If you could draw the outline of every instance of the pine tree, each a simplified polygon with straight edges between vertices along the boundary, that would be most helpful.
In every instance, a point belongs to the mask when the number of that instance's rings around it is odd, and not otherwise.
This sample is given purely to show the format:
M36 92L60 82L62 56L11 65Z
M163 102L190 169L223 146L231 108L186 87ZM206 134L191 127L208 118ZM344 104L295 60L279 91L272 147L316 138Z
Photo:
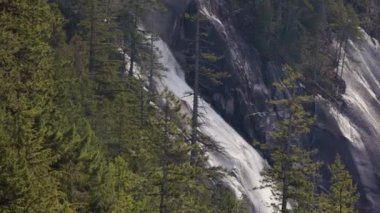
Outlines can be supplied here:
M237 198L235 194L226 187L222 185L216 185L214 190L215 196L213 199L213 205L215 205L215 209L219 212L224 213L248 213L249 211L249 206L250 204L248 198L244 195L243 194L241 198Z
M192 116L190 141L194 148L191 153L191 161L194 166L197 160L197 152L199 152L197 145L202 144L201 138L201 134L199 133L199 129L201 125L199 121L201 116L199 102L202 87L205 88L210 88L209 82L214 86L218 86L222 84L222 80L227 77L228 77L227 73L220 70L216 70L214 65L220 61L224 57L220 57L213 53L212 48L207 46L210 45L210 41L207 41L208 34L203 30L201 25L204 20L203 16L200 11L200 1L196 0L194 4L195 10L196 10L194 15L186 14L186 18L193 22L195 29L194 36L194 40L190 42L190 45L194 47L190 54L191 61L192 65L191 68L193 76L192 75L193 87L193 107ZM202 80L204 80L203 85Z
M2 125L1 132L1 167L0 174L2 183L0 187L0 211L5 212L17 212L21 211L34 212L43 209L47 211L59 211L65 208L65 197L58 187L57 174L50 168L57 158L56 153L52 152L52 147L56 142L50 137L55 130L51 122L54 109L52 102L54 93L52 73L53 67L53 51L49 44L52 37L53 30L60 26L61 20L46 1L30 1L18 0L1 3L2 11L0 18L0 25L3 30L0 36L1 43L0 64L1 70L0 85L0 111Z
M130 61L128 69L128 75L131 76L135 73L135 63L138 62L142 63L144 61L140 59L142 59L144 54L142 50L146 39L142 31L139 27L140 19L146 12L151 11L158 10L162 8L160 1L156 0L147 0L143 1L135 0L123 0L124 10L121 15L122 20L121 24L124 29L123 30L124 37L128 46L124 52L128 53L129 57L130 57Z
M192 151L191 152L191 164L196 164L196 160L197 156L195 145L196 146L198 139L198 130L199 126L198 122L199 112L199 84L200 54L200 22L199 1L195 1L196 3L196 9L197 11L195 15L195 49L195 57L194 55L195 60L194 75L193 97L193 110L191 128L192 128L191 137L191 143L194 147Z
M314 179L318 177L319 163L315 163L312 158L313 152L303 149L299 140L310 131L310 127L315 119L303 109L303 104L309 102L311 97L297 94L298 86L301 79L301 74L295 71L288 66L284 66L285 74L285 79L275 85L279 90L289 94L287 99L280 99L271 101L271 103L276 105L280 109L283 116L275 125L275 131L272 132L272 137L275 141L274 144L270 144L262 145L262 147L270 152L270 157L273 162L272 167L268 167L264 169L263 174L262 187L270 187L275 200L271 205L282 213L289 212L288 205L292 205L292 211L297 212L309 212L316 208L317 202L315 198L316 189Z
M173 97L166 96L155 98L151 88L146 92L142 79L126 78L119 74L122 59L116 49L122 22L116 19L115 8L119 1L94 0L86 1L56 0L58 7L68 19L62 30L63 22L54 6L44 1L15 0L1 3L0 26L4 29L0 36L0 99L0 185L0 212L157 212L184 212L191 209L195 212L215 212L211 193L217 172L206 168L203 153L198 153L198 163L196 167L190 165L189 152L193 147L185 142L186 130L180 129L186 119L178 113L179 107ZM162 68L157 62L152 36L149 45L144 41L141 46L136 46L136 61L149 57L148 63L141 66L143 78L149 79L151 87L152 78L159 76ZM142 8L131 12L137 18L155 5L146 4L156 1L132 1ZM157 106L164 97L171 103L160 109ZM234 202L230 194L225 199L230 203ZM135 23L133 30L127 33L136 33L138 30Z
M336 43L336 49L333 55L333 65L335 69L335 82L342 78L346 56L347 47L349 40L356 40L360 39L361 35L360 28L359 29L360 23L359 19L353 8L350 4L345 4L345 2L341 0L336 1L327 1L328 8L329 12L329 21L328 30ZM337 82L336 87L336 95L338 95L340 91L340 86Z
M94 210L98 212L137 212L143 208L143 202L134 200L136 196L134 188L141 183L141 177L131 172L127 163L123 158L119 156L114 159L110 162L103 165L104 168L102 172L101 170L100 181L95 195L96 197Z
M204 183L200 182L207 173L207 169L200 167L200 161L196 167L192 166L188 154L192 149L191 145L185 143L184 136L178 126L185 119L179 114L180 107L179 103L172 93L166 92L163 95L165 102L163 107L162 118L158 119L157 128L155 128L157 139L153 139L154 143L154 149L158 154L158 166L159 170L153 173L154 177L158 175L159 209L160 212L179 212L188 210L191 205L195 212L203 212L210 208L210 195L205 188ZM204 200L201 199L203 196Z
M337 155L333 164L329 168L331 175L331 185L329 191L329 193L324 196L324 202L322 206L324 212L339 213L351 213L358 212L356 208L356 204L358 200L359 196L358 197L356 186L353 184L351 175L347 171L342 163L339 155Z

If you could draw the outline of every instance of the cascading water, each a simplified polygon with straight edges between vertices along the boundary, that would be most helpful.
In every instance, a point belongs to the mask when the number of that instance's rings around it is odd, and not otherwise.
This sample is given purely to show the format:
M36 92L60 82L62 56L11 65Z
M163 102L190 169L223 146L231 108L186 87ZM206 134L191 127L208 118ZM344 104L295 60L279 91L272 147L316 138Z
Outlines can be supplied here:
M266 163L258 153L231 127L216 113L208 103L200 99L200 107L204 116L203 125L200 130L212 139L221 150L208 150L209 162L210 166L219 166L227 170L229 174L224 180L227 185L239 196L245 194L253 206L252 211L261 213L272 212L268 205L270 202L271 192L267 189L253 189L259 187L261 178L260 172ZM188 95L192 93L192 89L186 83L184 74L180 66L175 59L167 45L162 40L158 40L155 45L161 54L160 62L168 69L166 75L159 84L159 90L163 90L167 88L172 92L191 109L193 103L193 97Z
M364 33L362 41L349 42L342 77L346 84L346 89L343 99L345 103L343 107L337 107L325 100L317 102L318 128L313 129L314 140L320 144L321 160L329 162L338 151L343 157L344 163L348 166L356 181L362 196L361 205L364 212L377 212L380 207L380 163L380 148L379 144L380 140L380 83L380 48L378 42ZM277 79L280 74L278 66L267 66L266 73L262 73L260 58L255 55L239 36L229 16L228 6L224 0L199 0L202 18L213 34L212 38L223 51L223 56L227 59L226 67L233 78L220 90L208 90L213 106L234 125L252 138L261 137L268 131L266 120L248 117L258 112L271 111L265 102L270 96L265 83ZM202 101L206 118L202 131L215 140L223 148L223 152L210 152L210 164L221 166L233 174L226 179L226 183L239 194L244 192L255 206L255 210L259 212L270 212L265 203L270 203L270 194L268 190L260 191L250 190L254 187L259 185L260 171L265 163L257 153L211 108L209 104ZM163 14L152 14L150 21L158 19L167 24L154 24L148 28L158 33L170 44L177 58L184 64L181 42L186 42L186 25L182 24L182 16L190 5L191 0L164 0L169 6L169 10ZM166 86L191 109L193 98L186 93L192 91L184 80L184 73L169 49L162 40L155 43L162 53L161 63L169 68L168 72L161 85L161 89Z
M268 96L268 91L266 86L264 83L262 74L256 60L251 60L252 58L251 54L247 47L248 47L239 36L229 18L220 18L217 12L219 7L223 7L222 1L199 0L200 12L212 25L219 34L225 45L228 51L229 59L232 65L234 72L238 73L236 76L241 79L238 81L241 82L242 96L244 102L249 103L247 105L249 113L255 113L260 109L256 106L257 100L257 96Z
M372 38L363 31L363 36L361 40L355 42L350 41L346 52L347 56L342 63L343 69L342 77L346 83L346 90L343 95L343 99L345 103L344 109L337 109L331 105L326 109L332 117L344 137L350 142L349 147L350 153L357 171L359 180L359 187L365 197L366 202L369 204L364 211L367 212L377 212L380 208L380 164L378 163L380 160L380 72L380 47L378 41Z

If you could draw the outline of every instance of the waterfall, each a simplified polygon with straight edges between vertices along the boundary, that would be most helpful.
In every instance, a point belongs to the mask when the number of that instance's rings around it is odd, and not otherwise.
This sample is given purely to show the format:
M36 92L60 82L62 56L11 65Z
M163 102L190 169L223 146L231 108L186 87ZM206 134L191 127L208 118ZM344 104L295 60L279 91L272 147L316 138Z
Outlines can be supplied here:
M325 100L316 104L322 107L322 115L328 115L322 126L327 127L314 135L320 136L316 141L324 140L328 141L320 151L323 160L329 161L336 151L342 152L351 158L344 162L350 169L366 202L361 201L360 205L368 207L368 212L376 212L380 207L380 163L380 128L380 56L380 50L379 43L363 32L363 39L359 41L350 41L348 46L344 63L342 77L346 84L346 92L342 95L344 102L344 107L338 107ZM268 111L268 107L265 102L270 95L264 83L264 77L275 75L278 68L267 69L269 73L261 73L261 62L240 37L229 17L227 6L223 0L199 0L202 17L217 35L217 40L223 48L228 70L234 76L231 92L228 88L219 94L227 99L219 102L214 100L213 104L222 104L237 103L238 107L227 107L229 116L239 116L242 127L250 136L254 137L267 130L270 123L267 118L252 118L247 116L262 111ZM209 164L215 166L220 166L226 169L230 175L225 180L237 195L246 194L257 212L272 212L267 206L271 196L270 190L251 190L260 185L260 172L265 163L258 153L217 114L206 101L201 101L202 109L205 116L204 125L201 130L205 134L211 137L222 148L222 152L209 151ZM155 44L162 54L161 63L169 69L159 86L162 91L166 87L185 103L190 111L192 106L192 96L187 95L193 91L186 83L183 71L164 41L160 40ZM171 6L168 13L152 15L151 20L169 20L169 26L157 24L149 27L159 32L167 42L173 42L173 48L181 60L181 46L176 46L176 42L181 41L181 17L190 1L186 0L166 0ZM255 129L255 133L248 128L253 126ZM338 145L334 147L330 142ZM242 115L237 110L243 111ZM329 149L335 147L339 149Z
M380 73L380 47L378 41L372 38L363 31L362 39L354 42L350 41L346 51L347 57L342 61L343 73L342 77L346 84L346 90L342 97L346 105L343 110L330 106L329 110L329 114L333 117L343 136L350 142L349 149L357 171L361 189L367 201L372 204L370 212L376 212L380 207L380 164L378 163L380 160Z
M239 78L241 94L242 96L240 101L247 103L245 105L248 109L249 114L255 113L261 110L258 105L264 101L262 100L269 96L269 91L264 83L259 62L258 64L259 59L252 55L252 53L248 46L238 34L233 24L231 19L228 18L228 15L222 15L218 14L218 11L227 5L223 5L223 1L213 0L199 0L200 7L199 9L203 19L205 19L215 28L227 49L226 54L232 66L233 71L236 72L236 77Z
M227 170L229 174L224 179L225 183L234 191L236 195L241 196L242 194L246 195L253 206L253 211L262 213L271 212L271 210L268 206L270 202L271 193L269 189L252 189L255 187L259 187L261 178L260 172L266 164L265 162L255 149L254 149L231 127L218 115L208 103L200 98L200 107L201 111L204 115L203 125L200 130L212 139L221 150L208 150L208 159L210 166L219 166ZM185 103L190 110L193 106L193 102L192 91L191 87L187 85L183 71L171 52L166 43L160 39L154 43L161 55L160 62L167 68L167 72L159 84L159 90L163 91L165 88L174 93L174 95Z
M208 161L211 166L221 167L226 170L228 174L223 180L235 193L239 197L244 194L252 204L251 211L263 213L272 212L272 208L268 206L273 202L270 189L253 189L261 186L261 182L262 178L260 173L266 164L266 162L252 146L248 143L207 103L201 97L200 102L201 112L204 116L201 129L202 133L206 135L212 139L218 148L218 151L214 150L208 150ZM256 64L252 64L253 61L247 59L252 57L244 45L243 41L237 34L232 24L227 20L221 20L216 13L217 7L219 6L217 1L200 0L200 12L205 20L206 18L213 26L223 40L228 50L228 57L235 71L240 74L236 76L240 79L242 90L242 98L245 103L255 103L255 98L267 94L266 88L263 82L260 69ZM168 69L166 75L159 86L161 91L166 87L185 103L190 111L193 103L192 88L187 85L183 71L165 42L158 40L155 45L161 54L160 62ZM247 104L250 112L257 112L255 104Z

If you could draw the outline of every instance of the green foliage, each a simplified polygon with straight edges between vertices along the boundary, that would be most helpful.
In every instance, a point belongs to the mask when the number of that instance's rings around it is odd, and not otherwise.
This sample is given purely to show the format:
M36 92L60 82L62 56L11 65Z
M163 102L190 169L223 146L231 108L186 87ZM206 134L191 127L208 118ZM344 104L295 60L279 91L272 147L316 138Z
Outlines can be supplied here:
M191 81L195 81L195 74L197 71L199 76L198 81L200 91L203 89L207 90L211 87L217 87L223 84L221 83L230 77L226 71L224 67L218 64L223 63L224 57L222 54L217 51L218 49L217 45L212 36L208 24L206 20L201 13L197 14L198 13L193 14L185 13L184 16L185 20L189 22L196 29L198 24L199 31L190 37L187 44L190 50L186 52L187 60L188 60L187 64L189 69L190 77ZM197 66L197 59L198 61L198 69ZM196 47L198 42L198 48Z
M358 199L356 188L352 183L352 178L345 169L338 155L334 164L329 167L331 175L331 185L328 194L319 192L317 189L320 177L319 171L322 164L314 160L315 151L310 151L304 148L303 144L300 142L309 131L315 119L309 113L305 111L303 105L312 102L312 97L297 94L302 78L302 74L285 65L284 67L285 77L281 82L275 83L276 88L289 96L285 99L280 99L269 101L276 106L277 112L281 114L281 119L275 123L275 129L271 134L274 143L261 145L264 150L269 151L272 166L264 169L262 173L263 177L261 188L270 187L274 200L271 204L275 212L298 212L302 213L311 212L356 212L355 205ZM291 209L287 208L290 204Z
M144 200L140 201L136 201L134 197L137 194L134 191L135 186L141 184L142 181L140 177L129 170L127 162L120 156L113 159L113 160L102 166L104 168L100 171L97 189L95 190L93 203L95 211L100 212L135 212L142 208L145 205Z
M282 99L274 100L270 101L271 104L276 105L283 106L286 114L284 118L279 121L275 132L273 132L272 136L274 139L288 141L292 143L295 138L296 141L300 135L306 134L310 131L310 127L313 123L315 119L312 115L304 110L303 104L309 103L313 100L311 96L297 94L298 89L302 79L302 74L294 70L290 66L286 65L283 67L286 77L280 82L273 85L280 91L284 92L284 94L288 93L289 97L286 99Z
M338 69L339 63L345 57L344 53L348 39L354 40L360 38L360 33L359 26L366 26L369 31L372 29L373 35L376 30L377 17L370 8L373 2L369 0L358 1L346 0L262 0L258 1L241 0L237 1L229 1L232 6L233 19L247 41L257 48L264 61L274 61L280 64L286 63L301 71L306 80L305 85L315 94L319 94L328 99L336 99L342 91L341 79L342 71Z
M262 2L258 3L257 10L258 11L257 15L253 21L257 23L252 31L253 35L252 34L254 44L256 44L258 49L261 50L263 55L267 57L271 57L271 47L273 40L271 37L274 32L275 25L274 20L274 10L271 5L271 1L260 1Z
M358 212L355 205L357 203L359 196L358 197L356 186L353 184L351 175L346 171L345 167L342 163L339 155L337 155L333 164L329 168L331 175L331 184L330 188L329 193L324 195L323 200L322 207L323 211L327 212L336 213L351 213Z
M31 1L17 0L1 2L0 25L2 29L0 36L0 99L0 187L0 212L158 212L185 212L191 209L195 212L217 212L210 189L211 179L215 179L214 170L207 169L202 162L198 167L190 166L189 152L193 147L185 142L187 132L178 128L185 125L183 116L179 114L179 105L172 95L159 95L154 93L154 86L146 92L143 79L151 79L161 75L162 65L158 64L153 37L148 43L146 39L139 40L139 46L127 41L132 35L142 38L146 37L137 28L136 22L123 23L120 18L126 12L136 20L146 11L156 8L154 1L127 1L130 6L119 9L123 2L98 0L82 1L61 0L51 1L57 5L49 4L45 1ZM127 54L132 48L142 70L142 79L124 76L124 58L117 48L124 43ZM167 106L156 107L162 99L167 99ZM60 12L68 19L64 22Z
M329 12L328 21L329 25L329 29L334 33L335 33L335 37L338 41L342 41L359 37L359 27L358 29L360 23L356 13L351 5L345 5L343 0L334 1L330 0L332 1L327 1L327 7Z
M314 118L307 112L303 109L303 104L311 101L311 96L301 96L297 94L298 85L302 75L288 66L284 66L286 76L284 80L275 84L276 88L281 91L288 93L289 97L286 99L277 99L270 102L285 112L280 112L283 116L275 125L275 129L271 135L274 140L273 144L261 145L265 150L270 151L270 156L273 163L272 167L265 168L263 172L262 188L270 187L274 198L274 202L270 204L274 209L283 212L312 212L316 207L318 203L318 199L316 199L316 184L319 177L318 172L321 163L313 161L314 152L303 149L299 139L310 131L310 126L314 123ZM292 211L287 208L288 204L292 205Z
M216 205L218 210L217 212L224 213L238 213L249 212L249 204L248 197L247 199L244 195L239 199L237 199L235 195L228 189L223 186L216 186L215 193L216 194L214 200L216 200L213 205Z
M129 76L133 75L135 71L135 62L139 63L140 65L144 65L144 62L147 56L151 61L151 57L155 54L152 53L151 48L146 49L147 39L144 30L139 28L140 18L144 14L149 11L162 10L163 6L160 1L156 0L148 0L144 1L134 0L122 0L123 9L120 14L120 24L123 33L123 37L127 44L127 46L123 48L125 53L127 53L130 57L130 64L128 68L127 67Z
M190 134L180 127L188 125L185 117L179 113L180 105L170 93L155 94L152 78L161 76L164 69L157 61L158 57L154 48L155 37L148 38L137 26L140 16L147 12L161 7L158 1L114 1L94 0L86 1L56 0L54 5L41 1L16 0L1 2L0 25L3 31L0 35L0 123L0 212L189 212L248 212L247 199L238 200L228 189L214 184L221 176L219 169L206 167L204 154L197 144L185 143ZM312 101L310 97L297 94L299 81L304 81L303 75L285 66L287 78L275 85L279 91L290 94L288 99L272 100L272 104L285 111L271 137L278 142L265 147L272 152L273 167L265 169L263 186L271 186L276 200L291 204L294 212L309 212L321 207L331 212L338 212L334 204L341 200L340 210L344 212L355 212L352 203L357 201L356 191L347 172L338 160L331 168L332 182L330 193L325 195L322 204L315 193L319 164L312 161L313 152L302 149L298 142L301 136L308 133L314 118L303 109L303 104ZM268 58L276 56L271 49L278 46L280 55L286 52L313 46L305 45L309 33L323 29L312 24L321 17L310 12L319 11L315 1L289 1L282 5L275 1L262 1L256 5L261 11L252 21L257 24L254 34L257 44L264 37L271 37L260 46ZM340 2L329 2L329 29L334 38L343 43L355 35L359 19L355 18L353 8ZM229 77L222 72L216 72L212 65L222 59L209 51L207 45L201 45L199 73L217 85L220 79ZM117 51L120 46L131 56L131 64L138 63L141 68L141 79L125 75L124 56ZM197 150L197 165L190 165L190 150ZM286 56L287 60L298 63L296 57ZM149 90L145 89L144 79L149 80ZM306 67L320 63L307 61ZM131 65L128 71L133 74L135 66ZM342 17L333 16L336 11L342 13ZM199 33L200 43L205 34ZM59 12L68 19L64 22ZM285 47L287 42L293 47Z
M51 146L54 142L50 138L54 131L51 121L54 113L54 107L52 103L54 93L53 82L51 76L53 67L52 58L53 51L49 44L53 31L61 21L60 17L55 15L51 7L44 1L26 1L18 0L1 4L2 10L0 17L0 24L2 31L0 38L1 42L0 65L1 69L0 78L0 108L1 132L0 141L1 145L0 168L1 187L0 192L0 211L5 212L11 212L30 211L37 212L41 209L48 211L59 211L65 208L65 197L58 187L56 173L49 168L57 160L57 154L52 151Z

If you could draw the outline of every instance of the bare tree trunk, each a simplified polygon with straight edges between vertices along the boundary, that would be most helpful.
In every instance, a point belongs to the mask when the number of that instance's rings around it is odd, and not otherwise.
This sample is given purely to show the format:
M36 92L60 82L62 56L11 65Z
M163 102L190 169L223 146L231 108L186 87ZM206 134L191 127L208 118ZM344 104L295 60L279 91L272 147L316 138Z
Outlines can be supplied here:
M134 72L134 65L136 58L137 51L136 48L137 39L137 35L133 34L131 44L131 50L130 63L129 72L129 76L133 76ZM137 22L137 18L134 14L133 18L133 22L134 28L137 29ZM137 33L137 31L136 29L136 33Z
M346 40L343 45L343 49L342 52L343 50L342 59L342 64L341 69L339 75L340 78L342 78L344 67L346 56L347 43L348 41Z
M281 191L282 195L281 206L281 213L287 213L287 206L289 195L289 170L290 170L292 166L292 162L286 158L286 162L282 162L282 176L283 174L282 182L283 186ZM284 142L284 150L287 155L289 154L291 147L290 147L292 142L291 138L294 131L293 122L293 112L290 112L289 118L290 124L288 127L287 132L287 138ZM293 91L290 98L289 96L290 101L294 101L294 97L296 93L294 89Z
M287 203L288 197L289 181L287 172L288 164L287 162L284 162L283 169L282 167L283 173L283 177L282 182L283 180L282 193L281 209L281 213L286 213L287 211Z
M282 162L282 176L283 174L282 181L282 187L281 191L282 195L281 204L281 213L287 213L287 206L289 195L289 173L288 173L291 166L291 161L290 163L287 159L285 162ZM289 151L290 141L286 140L284 144L285 148L284 146L285 153L289 154ZM289 131L290 131L291 128L289 128ZM288 133L290 136L289 132L288 132Z
M135 58L134 54L135 55L134 51L132 49L130 60L129 73L128 71L129 76L133 76L134 70L134 66Z
M169 105L168 100L166 100L165 111L165 121L164 126L165 124L164 131L164 135L165 133L163 148L164 148L163 153L163 164L162 171L163 175L161 180L160 193L160 205L159 210L160 208L160 213L165 213L166 211L166 207L165 200L167 192L166 193L167 187L167 183L168 167L167 169L168 163L167 155L168 153L168 148L167 146L169 142L169 131L168 127L169 117Z
M93 0L89 3L91 4L90 7L91 11L90 12L90 40L89 47L90 45L89 56L89 73L93 73L94 72L94 68L95 58L94 60L95 54L94 45L94 41L95 19L95 5L96 7L94 0Z
M153 82L154 72L153 74L154 70L154 39L153 35L151 35L150 46L150 67L148 80L149 82L149 91L151 95L154 91L154 80Z
M343 187L341 186L339 190L339 213L343 213L343 200L342 195L343 191L342 193L343 190Z
M123 125L123 120L124 122L122 112L124 108L122 100L120 103L118 115L118 121L119 123L118 128L119 126L118 131L118 140L117 149L118 149L117 151L118 155L121 155L122 151L121 145L122 147L122 143L123 137L122 139Z
M200 34L199 23L199 3L197 0L197 11L195 23L196 24L195 45L195 61L194 80L194 84L193 105L192 124L191 145L195 146L197 142L197 138L198 134L197 135L198 121L198 114L199 102L198 104L199 98L199 60L200 44L199 38ZM193 148L191 152L191 157L190 162L193 166L196 162L196 155L197 155L195 147L193 147Z
M141 82L141 86L142 88L140 90L140 123L141 127L143 127L145 122L144 123L145 118L144 115L145 117L144 110L144 104L145 100L143 99L145 99L144 94L144 88L143 90L144 86L143 81Z
M346 56L347 40L343 41L339 48L339 52L340 52L338 60L340 61L340 60L342 61L341 66L341 67L338 66L336 74L336 81L337 85L336 90L336 96L340 95L339 94L340 84L339 86L338 80L342 78L344 67Z

